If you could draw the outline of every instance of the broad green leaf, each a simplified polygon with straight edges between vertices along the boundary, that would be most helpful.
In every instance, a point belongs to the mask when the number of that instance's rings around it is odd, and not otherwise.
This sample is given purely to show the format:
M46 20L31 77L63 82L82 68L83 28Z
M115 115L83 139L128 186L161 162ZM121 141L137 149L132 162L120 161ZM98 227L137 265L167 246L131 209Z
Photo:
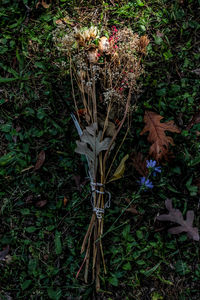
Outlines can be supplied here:
M130 271L132 267L131 266L130 262L128 262L124 265L123 265L122 269L123 267L123 269L128 271L129 269Z
M129 157L128 153L121 161L119 165L114 173L112 177L109 181L109 182L117 180L123 177L125 169L125 163L126 161Z
M142 7L143 5L144 7L144 3L140 0L136 0L138 6Z
M108 279L110 284L112 284L114 286L118 286L118 281L117 277L112 277Z
M30 285L32 281L33 280L25 280L21 286L22 290L23 290L27 289Z

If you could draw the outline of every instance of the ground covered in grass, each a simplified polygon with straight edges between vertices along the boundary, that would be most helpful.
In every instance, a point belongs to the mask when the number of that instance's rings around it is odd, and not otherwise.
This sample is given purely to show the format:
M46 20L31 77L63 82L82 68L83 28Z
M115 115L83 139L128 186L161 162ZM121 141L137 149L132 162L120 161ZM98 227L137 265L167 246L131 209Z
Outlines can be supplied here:
M1 207L0 230L0 299L120 299L157 300L161 299L196 300L200 298L199 286L200 274L199 242L189 239L186 234L174 235L167 233L170 223L163 223L156 220L157 213L166 213L165 204L166 197L172 199L173 205L185 215L188 210L195 210L194 226L199 228L200 152L199 136L200 132L200 2L196 0L167 0L103 1L39 1L16 1L2 0L0 11L1 34L0 39L0 135L1 139L0 156ZM96 295L94 283L84 283L83 271L75 279L84 257L80 255L80 248L92 213L90 201L90 188L87 183L80 187L79 181L84 179L85 174L83 162L74 151L78 137L69 113L74 112L68 63L64 54L58 52L53 42L53 34L59 20L69 26L66 12L75 21L79 8L83 14L94 9L104 15L109 13L109 26L129 26L140 35L147 34L149 38L148 53L144 60L145 72L140 79L141 91L136 101L136 108L133 114L130 130L116 162L116 167L126 154L142 153L144 157L148 156L150 144L147 140L147 135L139 135L144 127L143 117L146 110L155 112L164 117L164 121L173 120L182 132L171 134L175 144L172 148L172 157L161 164L162 172L153 179L154 188L144 191L137 196L139 175L137 164L129 158L123 180L110 183L107 187L112 195L112 204L110 209L106 211L104 226L106 233L130 200L139 214L135 214L134 210L125 212L118 220L113 230L104 236L103 241L107 274L101 273L101 291Z

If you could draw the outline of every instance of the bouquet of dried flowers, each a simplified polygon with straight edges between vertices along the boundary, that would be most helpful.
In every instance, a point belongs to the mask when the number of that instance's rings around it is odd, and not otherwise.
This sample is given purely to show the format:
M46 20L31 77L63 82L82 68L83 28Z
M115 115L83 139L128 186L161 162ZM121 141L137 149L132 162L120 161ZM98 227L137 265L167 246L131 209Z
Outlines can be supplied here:
M111 195L106 189L106 184L111 181L118 179L123 176L124 163L128 156L123 159L111 178L109 178L112 167L121 145L120 145L113 156L116 139L122 127L126 127L126 134L121 144L123 143L129 128L129 116L134 107L132 103L133 95L139 91L139 86L137 80L143 72L141 62L142 56L146 54L146 48L149 42L147 36L140 37L127 27L118 30L115 26L108 28L94 26L88 27L75 26L67 29L63 35L54 33L54 40L58 48L66 52L70 63L70 71L75 110L77 114L72 114L72 118L80 136L80 141L76 141L77 145L76 152L86 157L88 165L88 175L90 180L91 190L91 201L93 212L89 226L82 244L81 253L85 253L85 257L83 263L85 266L85 273L84 278L87 283L88 277L90 258L92 248L92 279L96 281L96 290L100 290L100 267L102 262L105 274L106 270L101 237L103 233L104 213L106 208L109 208L110 204ZM80 93L80 97L75 96L75 88L74 81ZM82 265L78 273L82 270Z

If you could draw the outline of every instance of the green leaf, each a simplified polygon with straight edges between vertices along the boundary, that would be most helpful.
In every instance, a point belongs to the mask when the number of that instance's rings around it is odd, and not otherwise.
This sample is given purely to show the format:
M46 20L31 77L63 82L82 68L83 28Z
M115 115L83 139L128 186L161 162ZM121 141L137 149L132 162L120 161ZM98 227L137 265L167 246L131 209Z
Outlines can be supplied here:
M47 290L49 298L53 300L59 300L61 297L61 290L60 289L56 290L51 289L53 288L48 288Z
M7 83L11 82L16 81L19 79L17 78L4 78L0 77L0 83Z
M147 263L143 260L138 260L135 262L139 265L145 265Z
M46 68L44 64L45 63L39 62L35 62L35 66L41 69L46 70Z
M123 236L125 240L127 240L130 232L130 225L126 225L124 229L123 228L122 236Z
M189 271L191 270L189 270L187 265L186 262L182 261L183 260L178 260L176 263L175 267L175 271L180 275L185 275L191 272Z
M29 226L31 227L27 227L26 230L25 228L26 232L31 233L35 232L37 229L37 228L33 226Z
M136 0L137 5L141 7L145 5L144 4L141 0Z
M32 280L25 280L21 286L22 290L24 290L28 288L32 282Z
M0 158L0 166L4 166L8 164L13 161L15 154L14 152L9 152L9 153L1 157Z
M114 286L118 286L118 279L116 277L112 277L108 279L109 283L113 285Z
M127 271L132 269L130 262L126 262L128 263L124 264L122 268L125 270L127 270Z
M138 238L139 239L143 239L144 237L143 232L141 230L138 230L137 229L136 234Z
M154 270L155 272L160 265L162 263L160 262L155 265L155 266L148 270L143 273L144 275L148 277L154 273Z
M200 156L198 157L197 157L189 162L188 166L194 166L200 163Z
M20 212L22 215L29 215L30 214L30 210L27 208L23 208L25 209L21 209Z
M60 232L56 231L55 234L55 241L54 239L55 243L55 251L57 255L61 254L62 252L62 247L60 235Z
M152 296L152 300L162 300L163 298L159 293L155 292L154 292Z

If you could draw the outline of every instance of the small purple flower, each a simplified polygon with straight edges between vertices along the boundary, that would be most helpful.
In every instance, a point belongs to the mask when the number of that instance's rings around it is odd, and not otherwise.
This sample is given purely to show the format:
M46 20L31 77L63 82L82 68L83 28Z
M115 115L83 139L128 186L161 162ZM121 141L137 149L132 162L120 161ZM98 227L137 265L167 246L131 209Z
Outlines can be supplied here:
M143 185L143 187L152 189L154 187L151 181L150 180L145 178L146 177L141 177L139 182L142 187Z
M151 160L147 160L146 163L147 161L147 168L155 168L156 165L156 161L154 160L155 161Z
M161 167L160 166L156 167L156 161L154 160L155 161L151 160L147 160L146 163L147 161L147 167L148 169L152 169L153 173L153 176L157 175L156 174L156 172L161 173Z

